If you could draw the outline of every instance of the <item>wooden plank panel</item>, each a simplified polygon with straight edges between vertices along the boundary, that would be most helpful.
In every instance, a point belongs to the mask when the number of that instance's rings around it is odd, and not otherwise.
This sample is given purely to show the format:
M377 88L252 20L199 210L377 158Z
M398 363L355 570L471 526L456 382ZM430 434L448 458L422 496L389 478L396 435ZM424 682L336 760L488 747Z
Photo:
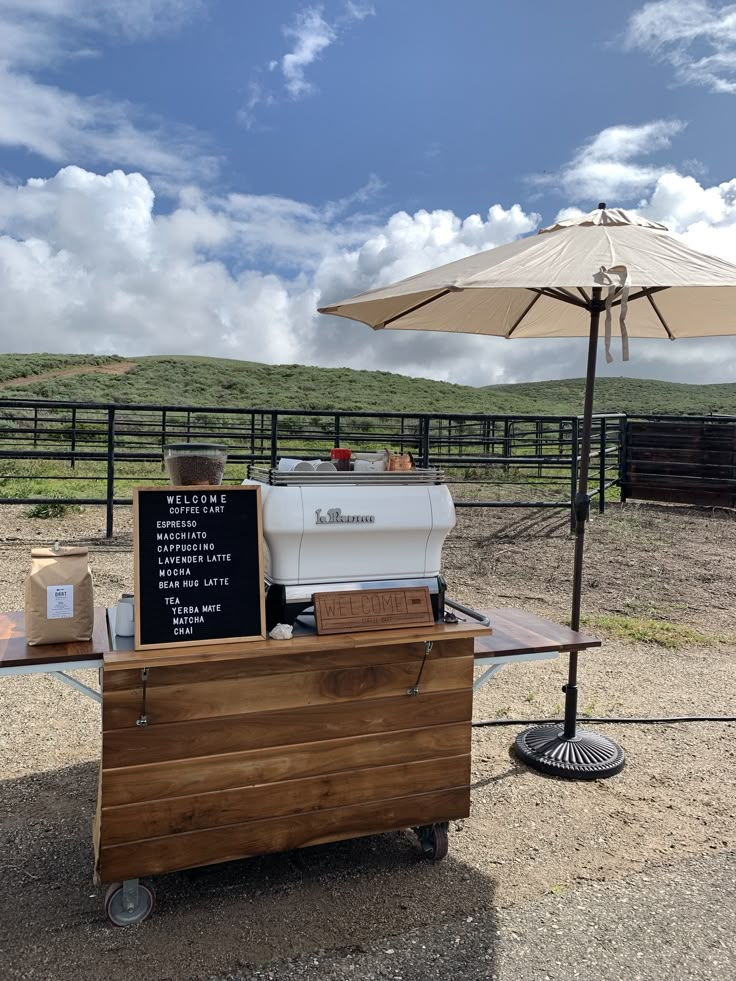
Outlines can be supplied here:
M105 807L166 797L206 793L250 784L292 780L322 774L338 773L358 767L383 766L404 762L467 754L471 745L471 729L466 721L458 724L429 726L419 729L354 736L244 752L112 769L102 770L102 800Z
M292 708L387 697L406 697L407 690L415 684L421 665L412 661L398 664L368 665L351 668L203 682L193 685L166 685L148 689L146 710L149 725L244 714L251 712L260 713ZM421 672L421 689L426 693L467 688L472 682L472 655L468 657L428 660ZM142 689L106 692L103 704L103 731L135 726L141 708Z
M175 665L150 668L148 680L149 690L160 685L191 685L199 682L275 675L309 671L347 668L373 664L399 663L413 660L422 661L424 654L424 644L417 642L374 647L368 652L351 647L307 653L290 653L288 648L279 653L257 657L223 661L184 662ZM108 692L141 688L141 671L128 670L106 672L104 689ZM435 642L427 660L468 655L472 650L472 638Z
M736 507L736 497L735 493L719 492L711 492L701 489L694 489L690 491L670 488L659 488L655 485L645 484L624 485L626 496L632 499L645 500L667 503L692 504L698 506Z
M380 732L457 722L470 719L472 711L472 687L467 690L433 693L323 705L290 708L286 710L191 721L112 730L103 734L103 765L106 769L208 755L212 755Z
M169 798L102 809L102 847L139 839L144 834L146 838L159 837L259 820L421 794L470 784L470 754L460 756L368 768L275 783L261 784L198 795Z
M101 881L107 882L168 872L333 841L466 817L470 808L470 789L464 786L432 793L378 802L341 807L290 817L284 817L151 839L102 848L100 858Z

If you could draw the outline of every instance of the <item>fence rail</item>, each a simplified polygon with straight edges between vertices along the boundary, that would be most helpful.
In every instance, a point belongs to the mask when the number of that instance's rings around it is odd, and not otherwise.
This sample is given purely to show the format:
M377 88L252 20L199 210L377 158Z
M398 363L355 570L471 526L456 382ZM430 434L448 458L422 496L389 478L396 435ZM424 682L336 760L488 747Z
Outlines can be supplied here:
M454 489L457 507L572 508L580 460L580 419L575 416L448 414L352 411L289 410L16 400L0 400L0 504L98 504L107 507L107 536L113 534L114 506L131 504L130 490L134 484L167 482L162 465L162 447L168 442L219 442L228 447L227 481L241 480L250 464L275 464L281 455L312 458L328 455L330 447L344 445L361 452L389 447L414 454L418 465L442 467ZM595 416L591 462L597 476L596 495L600 511L604 510L607 490L620 482L624 415Z

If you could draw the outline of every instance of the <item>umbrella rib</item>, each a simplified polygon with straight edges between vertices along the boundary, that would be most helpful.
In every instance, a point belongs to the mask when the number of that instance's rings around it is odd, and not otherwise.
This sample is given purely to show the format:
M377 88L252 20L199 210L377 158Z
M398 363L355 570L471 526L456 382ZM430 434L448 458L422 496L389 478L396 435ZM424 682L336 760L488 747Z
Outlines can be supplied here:
M664 318L651 295L647 292L645 295L666 332L670 340L674 340L675 339Z
M508 340L526 316L541 297L542 293L535 290L534 293L535 294L530 302L520 315L506 334L506 338Z
M583 308L587 305L570 294L566 294L565 292L559 292L556 288L544 287L542 288L533 290L541 295L542 295Z
M577 287L578 292L579 292L586 302L586 304L589 304L590 300L590 298L586 291L581 287Z
M568 290L562 287L556 287L555 289L560 293L566 295L578 305L579 305L579 301L570 290ZM583 297L586 299L587 304L587 298Z
M451 292L450 288L446 288L433 296L411 306L399 313L383 322L380 326L384 328L405 316L422 308L432 302L445 296Z
M630 302L643 297L647 297L651 294L669 289L671 287L646 287L635 293L630 294L628 298ZM615 306L619 305L621 301L620 298L615 300L612 305Z

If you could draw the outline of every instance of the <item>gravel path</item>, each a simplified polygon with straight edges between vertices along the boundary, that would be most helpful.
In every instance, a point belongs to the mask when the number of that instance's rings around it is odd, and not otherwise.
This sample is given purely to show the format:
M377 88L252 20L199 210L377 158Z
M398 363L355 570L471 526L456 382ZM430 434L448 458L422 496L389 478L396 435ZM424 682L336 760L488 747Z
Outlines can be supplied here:
M186 981L255 970L305 972L314 959L324 962L324 977L476 977L573 979L578 964L581 978L702 978L735 976L733 962L716 970L712 959L734 955L710 943L734 902L726 876L736 849L736 724L606 726L605 731L625 747L628 763L622 774L607 781L573 783L547 779L524 768L508 754L517 728L474 730L472 817L451 831L450 857L436 866L421 860L410 832L345 842L158 878L157 914L139 929L113 930L103 920L102 891L91 886L91 823L95 805L100 722L98 706L45 676L3 678L0 687L0 941L3 981L93 981L113 975L119 981ZM602 650L580 658L581 710L598 715L736 714L736 528L731 514L628 505L594 519L589 537L583 607L595 613L653 617L699 630L701 640L669 649L630 638L606 638ZM477 605L510 605L561 619L567 614L572 549L564 516L463 513L445 552L452 595ZM29 521L19 508L3 507L0 549L0 609L21 609L30 546L55 540L90 543L97 603L112 603L132 581L130 510L119 509L114 540L103 540L104 511L90 508L59 521ZM477 718L536 718L559 714L566 668L564 658L507 668L476 697ZM680 966L654 973L667 956ZM442 955L432 976L432 951ZM703 924L713 927L699 947ZM404 936L403 946L381 938Z
M736 977L736 854L731 853L637 876L613 884L580 886L561 896L553 895L530 904L394 935L359 948L327 952L317 951L304 958L270 964L264 969L210 978L206 981L349 981L459 979L474 981L658 981L671 977L683 981L711 981Z

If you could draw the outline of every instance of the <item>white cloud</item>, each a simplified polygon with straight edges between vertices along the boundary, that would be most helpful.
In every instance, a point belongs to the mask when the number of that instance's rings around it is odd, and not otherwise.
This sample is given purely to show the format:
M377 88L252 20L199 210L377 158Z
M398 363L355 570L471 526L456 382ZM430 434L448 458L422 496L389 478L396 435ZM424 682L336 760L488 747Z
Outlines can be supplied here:
M584 365L584 341L506 341L495 338L413 332L373 332L364 326L317 315L318 306L509 241L536 229L540 218L516 205L462 218L448 210L398 212L383 222L355 211L358 201L329 202L319 207L283 197L264 195L209 196L193 186L183 190L171 214L156 215L153 189L142 175L117 171L102 175L69 166L49 180L32 180L20 187L0 185L0 350L207 354L277 363L304 363L384 369L478 385L580 375ZM693 246L736 261L736 180L708 188L690 177L669 172L658 177L640 210L666 223ZM736 342L720 339L671 343L631 340L632 362L601 367L601 373L667 377L693 381L731 380Z
M342 13L331 23L326 20L321 6L308 6L297 12L292 22L282 28L283 34L292 43L290 49L278 58L269 60L264 69L269 73L280 73L286 93L291 100L301 99L315 91L315 85L306 78L306 71L321 56L324 51L339 40L351 24L362 21L376 13L372 5L349 0L344 5ZM239 111L238 118L250 129L257 128L258 122L255 110L260 105L273 105L277 100L275 93L263 83L263 69L259 68L253 72L248 89L248 98Z
M156 118L149 118L128 103L101 97L84 97L37 79L38 72L72 58L91 54L87 48L80 50L79 43L101 35L141 38L172 31L201 8L199 0L87 0L0 0L0 145L20 147L58 163L73 159L139 168L171 180L209 177L216 168L215 158L204 150L200 136L186 127L167 124Z
M625 36L625 45L630 50L639 50L673 66L677 82L702 86L716 93L736 93L736 4L716 4L703 0L659 0L645 5L630 17Z
M284 30L286 37L293 41L293 49L282 57L279 64L284 77L286 90L292 98L299 98L311 92L314 87L305 79L305 71L319 56L323 50L331 45L336 39L337 35L334 28L325 21L319 8L310 7L302 11L297 15L295 23Z
M315 313L319 303L493 246L534 228L539 219L516 206L506 210L496 205L484 216L474 215L462 220L449 211L397 213L383 224L354 211L363 195L318 207L275 196L238 195L210 199L194 187L183 191L177 208L169 215L155 215L153 191L144 176L116 171L103 176L70 166L48 180L32 180L20 187L0 185L0 347L6 350L44 350L207 353L265 361L366 365L451 377L472 369L484 347L476 338L378 336L364 328L331 321ZM273 271L276 255L282 266Z
M532 183L542 186L554 186L571 199L577 201L584 199L606 200L609 205L625 200L648 190L660 176L666 173L669 168L640 162L641 158L670 147L673 138L683 131L687 123L674 120L656 120L642 125L618 125L605 128L577 150L571 159L554 175L536 175L531 178Z

